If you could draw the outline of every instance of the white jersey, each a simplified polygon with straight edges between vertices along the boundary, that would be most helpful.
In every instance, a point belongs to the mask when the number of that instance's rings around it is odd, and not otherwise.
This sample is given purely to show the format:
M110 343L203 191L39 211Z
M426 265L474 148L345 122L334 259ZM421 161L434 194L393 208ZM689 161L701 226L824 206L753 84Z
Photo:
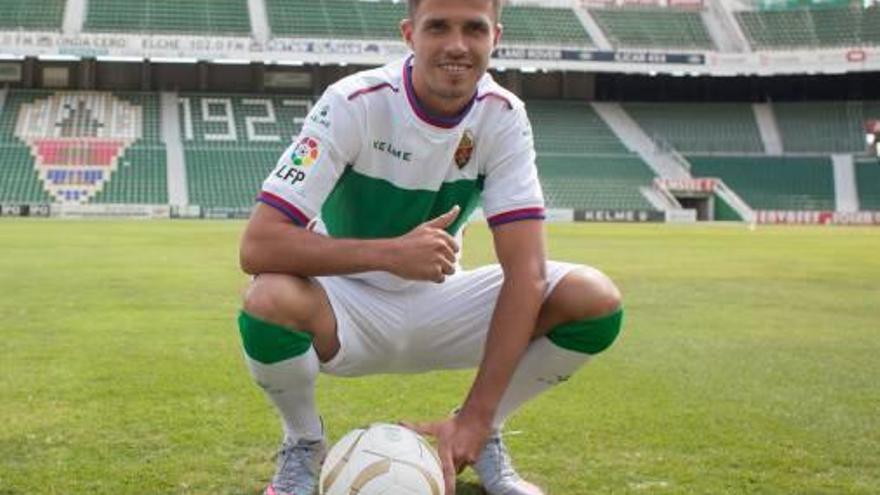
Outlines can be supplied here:
M544 218L544 201L537 174L531 128L522 102L486 74L481 79L474 97L456 118L439 118L432 116L419 104L411 85L411 57L376 69L357 73L331 85L310 112L301 131L264 184L258 200L281 211L295 223L336 238L388 238L402 235L459 204L462 213L447 230L455 236L480 202L491 226L518 220ZM408 283L390 274L375 272L358 276L384 288L402 288Z

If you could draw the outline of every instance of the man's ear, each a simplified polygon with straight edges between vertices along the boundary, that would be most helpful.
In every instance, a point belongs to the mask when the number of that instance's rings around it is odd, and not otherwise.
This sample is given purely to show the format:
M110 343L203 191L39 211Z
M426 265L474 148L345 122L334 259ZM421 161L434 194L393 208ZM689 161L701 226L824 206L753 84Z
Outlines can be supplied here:
M498 46L502 38L503 26L501 23L496 23L495 26L495 30L493 44L493 48Z
M410 18L404 18L399 24L402 37L405 42L410 49L413 50L412 37L414 27L413 22Z

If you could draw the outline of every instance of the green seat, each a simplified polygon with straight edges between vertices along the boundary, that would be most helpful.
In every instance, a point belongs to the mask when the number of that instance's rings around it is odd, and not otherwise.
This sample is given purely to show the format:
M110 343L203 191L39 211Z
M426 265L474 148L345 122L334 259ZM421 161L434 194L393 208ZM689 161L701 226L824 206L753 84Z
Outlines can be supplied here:
M699 153L734 152L763 153L764 147L751 105L735 103L630 103L624 105L625 110L631 115L647 134L658 142L667 144L682 152Z
M557 208L642 210L654 208L643 198L639 190L643 186L650 185L654 177L653 171L636 155L629 151L614 133L587 103L578 101L556 101L530 100L526 105L533 128L538 168L548 206Z
M832 165L830 158L752 157L721 157L689 156L692 167L691 171L694 177L719 177L739 195L742 199L753 208L759 210L803 210L826 211L835 209L835 195Z
M654 208L644 198L639 191L640 187L650 185L654 177L653 173L636 155L604 156L572 156L564 157L538 155L538 170L548 207L579 209L649 210Z
M0 0L0 28L16 28L40 30L60 30L63 19L65 0Z
M187 1L165 0L89 0L85 25L85 31L116 32L152 32L159 33L247 35L251 32L247 0L191 0Z
M400 39L399 23L407 14L406 2L349 0L265 0L271 31L277 36L359 39ZM503 9L502 19L505 40L513 43L590 46L592 43L584 27L571 9L524 6L508 6Z
M530 100L526 106L534 131L537 152L588 154L629 154L628 150L614 133L587 103L579 101Z
M140 137L127 148L117 159L116 170L103 183L99 192L91 199L90 203L125 203L168 204L165 144L160 140L158 96L152 93L60 92L19 90L13 90L8 93L4 110L0 116L0 201L45 203L55 201L39 177L36 169L34 156L37 139L65 139L89 136L89 128L103 127L112 124L86 112L79 113L77 118L60 122L45 122L37 135L26 137L31 142L25 142L22 136L16 135L16 126L24 106L56 96L76 95L93 100L93 108L102 108L115 99L124 101L141 109Z
M774 109L785 152L817 152L822 153L845 152L863 152L866 146L865 141L864 123L867 118L880 118L880 112L874 113L871 106L859 101L842 102L775 103Z
M736 12L736 17L754 49L774 49L785 48L859 46L880 44L880 7L863 8L859 2L851 2L850 5L792 9Z
M619 48L673 48L709 50L715 48L699 12L668 8L646 7L620 7L614 8L589 9L589 11L613 45Z
M880 211L880 163L875 159L870 159L856 162L856 179L860 209L867 210Z
M295 97L273 96L250 96L215 94L183 93L181 97L181 135L187 172L189 200L191 204L207 207L247 208L253 205L261 186L294 136L298 133L303 120L311 107L311 101Z
M592 46L592 41L583 25L571 9L522 6L508 6L503 9L502 22L504 29L504 42L531 44L549 44L565 46L579 45Z

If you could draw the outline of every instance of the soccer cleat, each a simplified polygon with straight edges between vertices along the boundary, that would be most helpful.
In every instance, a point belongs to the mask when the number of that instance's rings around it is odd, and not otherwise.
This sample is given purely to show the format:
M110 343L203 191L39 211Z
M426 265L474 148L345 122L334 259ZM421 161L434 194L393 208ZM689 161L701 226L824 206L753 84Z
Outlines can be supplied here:
M301 439L294 443L286 440L277 455L277 470L270 484L265 490L264 495L313 495L317 494L318 479L321 465L327 452L327 444L325 440L309 440Z
M543 491L536 486L522 479L514 469L508 452L502 440L500 432L496 431L491 434L473 467L477 474L486 493L490 495L544 495Z

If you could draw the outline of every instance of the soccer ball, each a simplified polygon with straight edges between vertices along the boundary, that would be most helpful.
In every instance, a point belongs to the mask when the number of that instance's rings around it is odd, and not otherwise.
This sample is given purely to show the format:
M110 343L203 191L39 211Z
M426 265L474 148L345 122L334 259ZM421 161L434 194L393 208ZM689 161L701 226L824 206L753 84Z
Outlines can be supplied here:
M359 495L442 495L444 488L443 478L439 457L430 444L415 432L398 425L378 423L369 427L352 430L339 440L328 453L320 473L319 490L320 495L349 495L355 493Z

